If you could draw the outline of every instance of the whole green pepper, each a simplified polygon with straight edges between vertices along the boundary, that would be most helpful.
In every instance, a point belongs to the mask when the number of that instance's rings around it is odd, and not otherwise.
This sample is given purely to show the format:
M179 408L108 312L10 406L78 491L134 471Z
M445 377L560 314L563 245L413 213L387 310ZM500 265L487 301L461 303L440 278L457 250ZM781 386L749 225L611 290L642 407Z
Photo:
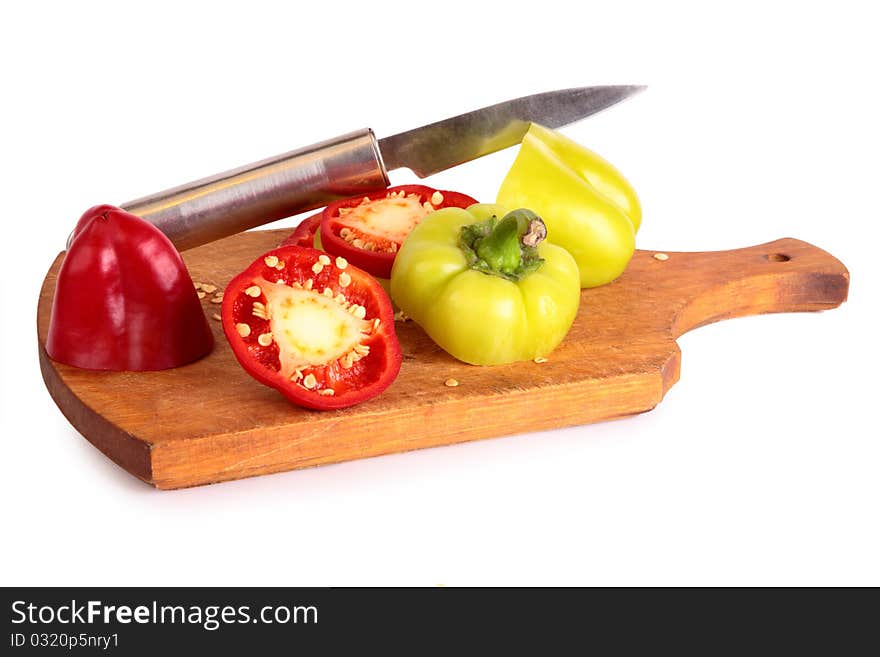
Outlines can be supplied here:
M523 209L508 212L499 205L477 204L466 209L446 208L430 214L412 230L396 257L391 275L391 297L405 314L419 324L438 345L458 359L475 365L494 365L543 357L550 353L566 335L577 313L580 297L578 268L573 258L564 248L545 242L546 228L542 220L531 211Z
M546 221L550 239L570 252L579 265L581 287L595 287L612 281L623 272L635 250L635 235L641 224L641 206L632 187L612 165L595 153L560 134L533 123L524 138L518 154L498 193L498 203L510 207L530 207Z

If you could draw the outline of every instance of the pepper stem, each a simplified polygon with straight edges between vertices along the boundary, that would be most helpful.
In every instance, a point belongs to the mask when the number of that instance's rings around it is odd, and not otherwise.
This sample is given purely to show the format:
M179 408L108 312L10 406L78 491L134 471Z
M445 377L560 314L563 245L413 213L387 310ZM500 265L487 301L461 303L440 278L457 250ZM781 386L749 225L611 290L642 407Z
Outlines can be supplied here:
M546 238L547 230L543 220L528 209L518 209L509 213L499 221L495 216L486 221L463 227L461 231L460 245L465 253L471 268L490 274L494 274L516 282L527 273L537 270L543 261L537 253L537 246Z

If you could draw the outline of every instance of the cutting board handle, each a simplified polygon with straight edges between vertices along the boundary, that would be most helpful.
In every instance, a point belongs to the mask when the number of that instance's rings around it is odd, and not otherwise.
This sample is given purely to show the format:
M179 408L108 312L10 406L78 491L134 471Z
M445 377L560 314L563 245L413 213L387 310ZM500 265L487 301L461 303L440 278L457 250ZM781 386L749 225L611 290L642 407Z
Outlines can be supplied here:
M664 291L663 297L677 300L671 303L667 326L673 338L697 327L728 318L767 313L817 311L837 307L847 299L850 273L839 260L827 252L806 242L791 238L784 238L769 243L736 250L708 252L663 252L667 258L657 252L639 252L654 261L649 265L656 270L656 276L649 278L656 287L653 292Z

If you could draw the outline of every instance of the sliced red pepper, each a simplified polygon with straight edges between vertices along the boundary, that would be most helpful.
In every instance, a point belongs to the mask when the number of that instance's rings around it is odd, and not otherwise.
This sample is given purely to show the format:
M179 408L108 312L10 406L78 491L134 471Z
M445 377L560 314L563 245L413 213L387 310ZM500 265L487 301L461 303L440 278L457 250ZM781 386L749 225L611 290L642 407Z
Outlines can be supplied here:
M58 275L46 345L47 354L56 361L86 369L142 371L167 369L191 362L207 354L213 348L213 337L191 278L180 255L166 236L153 225L136 216L108 204L90 208L80 219Z
M221 314L223 329L237 359L247 372L257 380L276 389L297 405L319 410L344 408L376 396L391 384L399 372L402 356L394 328L393 312L389 297L372 276L348 263L344 258L331 256L315 249L295 246L283 246L264 254L230 282L225 289Z
M313 248L316 234L324 214L320 212L302 220L291 235L286 238L279 246L285 246L292 245Z
M412 229L433 210L449 207L466 208L478 202L471 197L454 191L437 190L421 185L404 185L365 195L337 201L327 206L323 212L320 228L321 240L324 248L330 253L343 256L353 264L380 278L390 278L392 266L397 252Z

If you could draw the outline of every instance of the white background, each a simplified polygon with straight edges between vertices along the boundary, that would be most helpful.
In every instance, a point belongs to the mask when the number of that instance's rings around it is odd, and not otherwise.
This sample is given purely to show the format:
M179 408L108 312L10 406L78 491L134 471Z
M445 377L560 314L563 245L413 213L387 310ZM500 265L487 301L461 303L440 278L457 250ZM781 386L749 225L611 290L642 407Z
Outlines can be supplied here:
M3 584L183 585L498 584L880 584L880 443L876 426L880 158L877 23L862 3L655 3L657 4L545 2L484 6L480 3L203 3L4 3L0 19L2 167L2 444L0 578ZM95 203L117 203L366 125L382 136L508 98L556 88L602 83L645 83L651 88L635 99L564 131L614 162L638 189L645 209L639 247L660 250L725 250L792 235L821 246L843 260L853 275L849 303L828 313L749 317L708 326L682 337L682 378L655 411L627 420L404 454L175 492L157 492L114 466L70 427L44 389L38 369L34 322L39 284L81 211ZM427 180L491 201L516 151L510 149ZM393 183L414 180L408 172L395 172Z

